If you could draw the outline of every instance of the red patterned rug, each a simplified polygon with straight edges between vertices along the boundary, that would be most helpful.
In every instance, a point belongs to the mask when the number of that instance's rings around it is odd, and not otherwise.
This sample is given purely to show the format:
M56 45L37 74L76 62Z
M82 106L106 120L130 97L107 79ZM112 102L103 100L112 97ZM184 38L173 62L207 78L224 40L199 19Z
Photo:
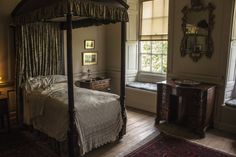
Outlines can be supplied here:
M169 136L162 133L161 134L143 146L139 148L133 152L125 156L126 157L236 157L236 156L231 155L215 150L196 144L180 139Z

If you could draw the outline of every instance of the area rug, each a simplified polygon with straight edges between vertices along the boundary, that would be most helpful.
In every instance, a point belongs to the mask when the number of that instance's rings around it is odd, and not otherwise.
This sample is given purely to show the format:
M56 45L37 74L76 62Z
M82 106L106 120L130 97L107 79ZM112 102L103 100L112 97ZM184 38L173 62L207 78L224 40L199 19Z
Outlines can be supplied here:
M181 139L179 139L162 133L146 144L129 154L124 157L236 157L236 156L231 155L209 148Z
M45 147L42 145L41 145L39 140L36 140L24 133L19 131L13 131L10 133L1 133L0 136L0 157L58 157L58 155L54 152L46 147Z

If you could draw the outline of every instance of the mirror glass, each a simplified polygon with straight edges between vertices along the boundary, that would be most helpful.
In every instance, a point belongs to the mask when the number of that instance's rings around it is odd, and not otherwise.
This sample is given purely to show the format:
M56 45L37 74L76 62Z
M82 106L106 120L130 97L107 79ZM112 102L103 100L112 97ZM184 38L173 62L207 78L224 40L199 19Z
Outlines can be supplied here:
M204 53L207 57L211 57L211 56L213 52L213 44L211 36L211 34L213 26L213 21L212 8L213 8L211 4L210 3L207 7L199 6L195 7L197 6L191 8L185 7L182 11L184 14L182 27L184 35L181 45L181 54L182 56L189 55L194 61L198 61L202 56Z

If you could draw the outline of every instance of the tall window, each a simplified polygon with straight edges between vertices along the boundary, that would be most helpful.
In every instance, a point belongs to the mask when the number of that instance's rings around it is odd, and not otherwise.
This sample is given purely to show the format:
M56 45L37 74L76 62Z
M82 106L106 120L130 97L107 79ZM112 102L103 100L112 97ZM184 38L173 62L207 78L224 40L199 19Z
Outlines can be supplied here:
M149 0L145 1L141 1L141 16L139 36L140 46L139 52L140 54L140 70L142 71L162 74L166 74L167 70L167 59L168 41L167 43L168 35L168 15L169 1L167 0Z
M236 58L236 1L234 1L234 13L232 17L232 26L231 35L230 50L230 54L228 60L228 68L227 83L225 91L225 99L228 100L226 99L236 98L236 66L235 62Z

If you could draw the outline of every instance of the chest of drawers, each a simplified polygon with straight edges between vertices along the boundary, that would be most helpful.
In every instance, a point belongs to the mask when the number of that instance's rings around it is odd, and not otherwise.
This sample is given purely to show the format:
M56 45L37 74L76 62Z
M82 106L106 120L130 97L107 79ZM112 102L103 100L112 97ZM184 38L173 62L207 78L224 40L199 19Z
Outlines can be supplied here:
M201 84L194 86L185 86L177 85L172 82L162 82L157 84L158 89L157 106L157 114L156 123L159 124L160 120L164 120L168 122L172 122L180 124L186 126L190 128L195 132L199 134L204 137L206 128L213 122L214 101L215 97L215 85L209 84Z

